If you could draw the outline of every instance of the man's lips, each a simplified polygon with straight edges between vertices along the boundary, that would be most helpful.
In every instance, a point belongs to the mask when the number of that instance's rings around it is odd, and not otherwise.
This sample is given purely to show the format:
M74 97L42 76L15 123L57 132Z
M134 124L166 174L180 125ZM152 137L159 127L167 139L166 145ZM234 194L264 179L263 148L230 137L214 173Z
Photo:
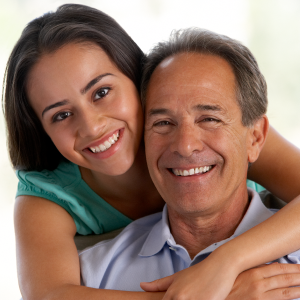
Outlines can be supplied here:
M184 176L182 177L198 175L206 173L213 169L216 166L214 165L208 165L204 166L191 168L173 168L167 169L171 172L176 176Z

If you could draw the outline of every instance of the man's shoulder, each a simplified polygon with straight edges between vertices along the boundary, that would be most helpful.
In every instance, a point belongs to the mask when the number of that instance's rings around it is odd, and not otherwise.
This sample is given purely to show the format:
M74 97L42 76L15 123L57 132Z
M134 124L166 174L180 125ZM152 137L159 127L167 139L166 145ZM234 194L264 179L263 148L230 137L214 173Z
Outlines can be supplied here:
M108 240L102 241L80 252L79 255L83 255L85 253L90 251L94 251L99 248L103 247L107 248L108 247L113 247L113 245L117 245L121 244L123 247L135 240L140 238L140 237L148 234L152 229L156 223L162 219L162 211L154 214L138 219L134 221L125 227L115 238Z
M162 219L162 212L144 217L133 222L124 228L122 232L113 239L100 242L95 245L80 252L79 255L81 267L81 272L84 285L92 287L99 288L99 285L102 279L114 265L114 262L118 261L118 265L122 264L122 262L132 256L137 257L153 227Z

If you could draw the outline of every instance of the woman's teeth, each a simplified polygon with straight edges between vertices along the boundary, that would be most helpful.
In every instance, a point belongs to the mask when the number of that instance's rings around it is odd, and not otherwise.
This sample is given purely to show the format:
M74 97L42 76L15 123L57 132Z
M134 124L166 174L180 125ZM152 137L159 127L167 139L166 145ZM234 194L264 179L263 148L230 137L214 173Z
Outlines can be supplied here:
M212 169L212 166L207 166L203 167L195 168L187 170L177 169L172 169L172 172L177 176L188 176L200 173L200 174L205 173Z
M94 147L90 147L89 149L94 153L104 152L105 151L111 147L119 138L119 132L116 132L118 133L112 135L112 136L108 138L108 140L98 146Z

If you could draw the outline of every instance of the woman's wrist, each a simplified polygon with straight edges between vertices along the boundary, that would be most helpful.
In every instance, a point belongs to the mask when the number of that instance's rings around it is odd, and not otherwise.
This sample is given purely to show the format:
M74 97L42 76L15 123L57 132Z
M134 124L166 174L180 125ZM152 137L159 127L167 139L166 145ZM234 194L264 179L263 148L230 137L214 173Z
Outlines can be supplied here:
M231 247L231 245L227 243L219 247L214 251L213 251L207 259L208 259L210 264L216 265L220 270L221 271L225 271L233 276L237 277L241 272L245 271L248 267L245 263L245 260L243 256L243 251L241 251L240 247L238 248Z

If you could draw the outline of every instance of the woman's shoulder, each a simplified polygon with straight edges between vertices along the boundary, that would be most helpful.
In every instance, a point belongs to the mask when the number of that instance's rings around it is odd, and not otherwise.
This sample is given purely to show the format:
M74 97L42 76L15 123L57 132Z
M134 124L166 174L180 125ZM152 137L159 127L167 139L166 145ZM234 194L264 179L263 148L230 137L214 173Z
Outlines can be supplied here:
M20 183L30 186L36 186L41 188L45 185L54 185L64 187L66 187L81 179L81 176L77 165L69 161L62 161L57 167L56 169L52 170L33 171L17 170L16 173Z
M40 197L56 202L63 206L66 205L65 201L70 198L68 194L69 194L72 189L76 192L76 188L81 181L81 176L79 171L78 166L68 161L62 161L55 170L30 171L18 170L17 169L16 174L19 180L17 190L16 197L23 195L35 196Z
M84 235L94 233L99 234L112 231L130 224L131 220L127 217L118 211L93 191L82 179L79 167L71 162L65 161L60 163L58 167L52 171L46 170L40 171L16 171L19 180L16 197L26 195L40 197L51 201L61 206L67 210L73 218L77 228L77 232Z

